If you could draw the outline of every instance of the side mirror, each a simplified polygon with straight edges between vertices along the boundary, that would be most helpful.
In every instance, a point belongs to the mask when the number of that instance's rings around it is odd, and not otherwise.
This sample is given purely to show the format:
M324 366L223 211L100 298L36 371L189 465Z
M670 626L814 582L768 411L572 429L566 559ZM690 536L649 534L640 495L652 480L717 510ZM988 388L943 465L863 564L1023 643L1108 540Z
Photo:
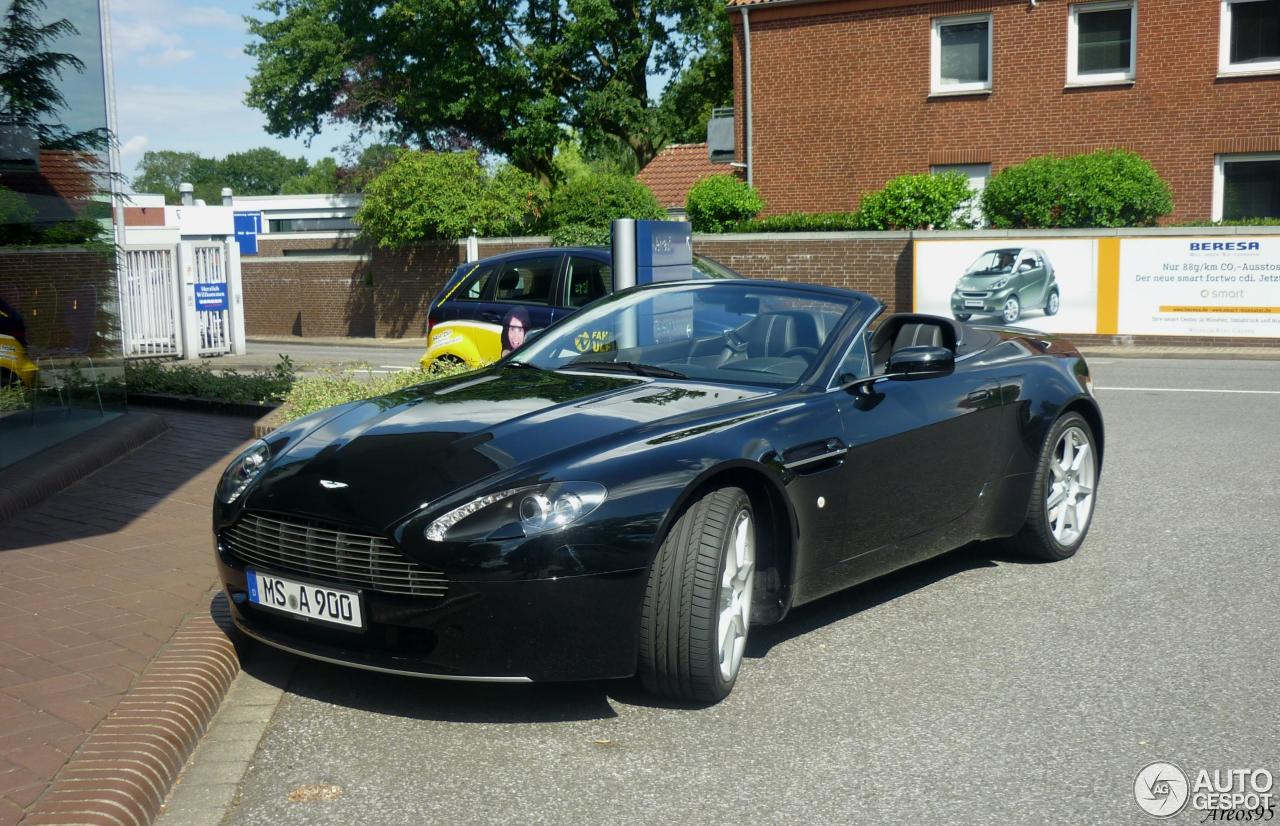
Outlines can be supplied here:
M889 378L908 381L939 377L951 374L954 370L955 354L949 348L934 346L913 346L899 349L890 356L885 372Z
M1029 271L1035 267L1034 261L1030 259L1025 259L1027 260L1022 261L1018 267L1018 272L1025 272Z

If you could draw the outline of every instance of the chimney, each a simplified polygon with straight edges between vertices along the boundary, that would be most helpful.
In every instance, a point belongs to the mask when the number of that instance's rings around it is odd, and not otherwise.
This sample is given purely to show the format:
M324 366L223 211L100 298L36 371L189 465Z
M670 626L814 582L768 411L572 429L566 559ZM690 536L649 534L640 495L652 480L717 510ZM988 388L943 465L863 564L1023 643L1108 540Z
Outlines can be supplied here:
M225 207L229 207L233 205L233 190L229 187L223 187L221 190L221 204Z
M187 182L182 182L179 187L180 198L182 206L194 206L194 188L192 184Z

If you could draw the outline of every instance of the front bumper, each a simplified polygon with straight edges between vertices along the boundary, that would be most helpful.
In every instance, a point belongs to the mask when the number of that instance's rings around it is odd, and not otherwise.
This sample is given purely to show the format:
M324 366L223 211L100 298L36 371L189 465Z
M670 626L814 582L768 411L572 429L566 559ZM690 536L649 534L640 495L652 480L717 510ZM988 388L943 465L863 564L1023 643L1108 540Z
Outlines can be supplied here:
M444 599L362 591L366 628L358 632L283 614L249 603L243 568L217 550L220 577L237 627L267 644L305 656L366 669L425 677L513 682L605 679L631 676L635 672L640 612L646 580L646 569L577 576L493 582L451 581ZM336 581L335 587L351 588Z
M982 314L998 314L1003 312L1004 305L1013 290L1003 289L998 291L981 292L973 291L954 291L951 297L950 305L953 313Z

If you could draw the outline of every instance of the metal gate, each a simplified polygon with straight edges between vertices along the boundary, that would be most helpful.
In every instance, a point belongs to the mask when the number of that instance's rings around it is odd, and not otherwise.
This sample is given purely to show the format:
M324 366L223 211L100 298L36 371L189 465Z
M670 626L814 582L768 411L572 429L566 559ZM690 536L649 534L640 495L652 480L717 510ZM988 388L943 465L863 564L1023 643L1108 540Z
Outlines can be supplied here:
M176 248L171 246L159 247L131 247L124 250L124 263L121 281L121 310L125 353L126 357L180 356L180 311Z
M193 248L194 276L197 294L197 315L199 319L199 355L211 355L231 352L231 341L225 247L220 244L195 244Z

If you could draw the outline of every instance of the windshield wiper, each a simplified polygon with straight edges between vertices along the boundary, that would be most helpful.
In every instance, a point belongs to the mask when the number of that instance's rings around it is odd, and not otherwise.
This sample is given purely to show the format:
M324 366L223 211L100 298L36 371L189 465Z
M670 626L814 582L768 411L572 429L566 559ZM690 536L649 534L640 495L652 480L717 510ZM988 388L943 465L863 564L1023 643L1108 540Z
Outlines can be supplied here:
M624 371L647 377L681 379L687 378L686 374L658 366L628 361L593 361L576 361L558 368L559 370L576 369L585 369L601 371Z

